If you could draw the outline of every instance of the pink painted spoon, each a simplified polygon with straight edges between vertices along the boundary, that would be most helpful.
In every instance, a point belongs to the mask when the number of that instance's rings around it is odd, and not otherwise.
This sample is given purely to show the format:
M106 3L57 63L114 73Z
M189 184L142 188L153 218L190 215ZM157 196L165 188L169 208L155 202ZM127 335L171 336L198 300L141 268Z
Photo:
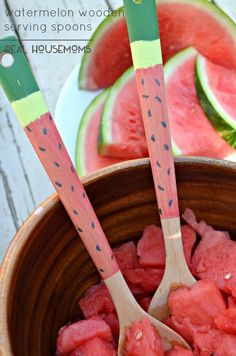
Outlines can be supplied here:
M180 286L191 286L196 282L189 269L184 256L181 234L178 200L175 172L171 141L167 107L160 41L156 10L156 5L155 0L124 0L132 54L144 124L152 171L162 228L164 237L166 253L166 265L163 279L152 300L149 309L150 314L161 321L169 315L168 298L170 291Z
M153 318L142 310L131 293L120 271L114 256L94 211L72 163L52 118L43 99L24 54L20 50L20 45L15 37L0 40L0 82L14 109L18 118L44 167L60 198L95 265L108 289L111 295L118 314L120 326L119 349L119 354L122 355L123 345L125 338L126 329L133 323L143 318L148 318L153 326L155 327L162 339L165 350L170 349L173 343L182 345L188 347L185 341L175 332L159 321ZM8 48L15 48L18 52L11 52L11 56L14 61L8 68L4 66L7 49Z

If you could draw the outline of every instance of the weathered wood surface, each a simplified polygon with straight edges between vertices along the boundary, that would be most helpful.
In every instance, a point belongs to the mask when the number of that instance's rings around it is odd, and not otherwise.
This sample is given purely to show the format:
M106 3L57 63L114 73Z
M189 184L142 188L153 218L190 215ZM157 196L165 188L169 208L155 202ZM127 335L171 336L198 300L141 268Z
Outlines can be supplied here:
M32 149L11 108L0 88L0 262L4 255L6 249L15 233L33 209L50 195L54 190L41 165ZM39 84L52 112L54 111L59 92L68 76L80 59L81 55L77 54L62 54L58 55L40 54L32 54L29 50L27 55ZM24 7L27 9L52 9L58 7L64 9L84 9L82 10L116 8L120 6L122 2L115 0L109 2L104 0L57 0L33 0L29 2L25 0L8 0L7 5L10 10L22 9ZM8 21L12 20L16 26L22 23L22 18L16 18L10 19L4 14L5 4L4 0L0 0L0 37L7 35L3 30L3 25ZM73 18L62 18L57 22L68 23L90 22L94 29L102 19L97 17L82 20L77 16ZM43 39L47 38L48 34L30 33L20 29L19 36L23 40L31 38L38 38ZM77 38L78 34L74 34L64 32L58 35L53 34L53 39L67 38L65 39ZM81 38L88 39L92 32L82 32ZM27 51L33 42L22 41ZM34 23L42 23L42 19L38 18L34 18ZM44 19L43 22L52 23L52 19Z

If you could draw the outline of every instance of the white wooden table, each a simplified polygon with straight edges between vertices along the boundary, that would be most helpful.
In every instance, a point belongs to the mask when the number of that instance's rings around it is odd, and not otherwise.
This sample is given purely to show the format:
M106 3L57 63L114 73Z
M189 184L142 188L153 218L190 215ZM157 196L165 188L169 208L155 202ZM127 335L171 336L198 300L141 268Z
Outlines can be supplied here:
M25 136L8 102L0 88L0 263L9 243L17 230L30 213L45 199L54 191L35 154ZM30 23L38 24L45 23L50 25L54 22L65 24L84 23L91 23L93 30L102 19L98 17L92 17L84 19L77 16L73 18L60 18L58 19L34 17L33 19L26 19L22 17L7 17L4 10L35 9L52 9L95 10L116 9L122 5L122 0L32 0L0 0L0 37L10 34L3 30L3 26L8 22L12 24L19 25ZM76 66L80 59L80 55L70 54L51 55L47 54L32 54L29 50L28 58L45 97L49 105L51 112L54 112L57 99L60 91L65 81L72 70ZM20 27L18 33L26 49L33 44L24 40L35 39L48 39L49 33L43 33L26 31ZM64 31L59 34L50 34L50 37L55 40L64 39L71 39L78 38L78 34ZM229 12L236 17L236 13L235 0L215 0L217 3L229 8ZM88 39L91 35L91 31L79 33L80 38Z
M45 199L54 192L53 188L16 118L15 115L3 93L0 88L0 263L11 240L21 225L31 212ZM83 23L91 23L94 30L102 18L96 17L82 18L77 15L73 18L45 18L35 17L32 19L20 17L7 17L4 10L35 9L53 9L94 10L99 9L103 10L111 8L116 9L121 5L122 0L113 0L109 1L101 0L21 0L0 0L0 37L12 34L12 32L6 32L3 26L8 22L17 25L28 23L40 24L45 23L50 25L55 22L64 24ZM75 54L61 54L57 55L45 54L33 54L29 51L27 55L39 84L42 91L48 103L51 112L54 112L57 99L61 89L65 81L72 70L78 63L81 55ZM49 33L43 33L28 31L20 28L18 33L27 51L32 42L24 41L31 38L36 39L48 39ZM90 38L92 32L85 32L75 33L63 31L60 34L50 33L50 38L55 40L62 39L81 38L86 39Z

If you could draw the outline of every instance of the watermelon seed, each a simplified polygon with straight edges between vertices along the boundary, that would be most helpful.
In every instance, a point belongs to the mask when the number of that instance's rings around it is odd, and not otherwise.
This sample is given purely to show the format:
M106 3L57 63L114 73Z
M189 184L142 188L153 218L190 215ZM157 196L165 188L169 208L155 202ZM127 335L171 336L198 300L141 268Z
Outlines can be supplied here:
M43 152L45 152L47 150L43 147L39 146L39 150Z
M137 340L141 339L143 335L142 332L139 331L136 335L136 340Z
M151 137L151 141L155 142L156 140L154 133Z
M61 150L62 146L60 142L58 145L59 150Z
M111 258L111 260L114 260L114 255L112 253Z
M157 159L156 163L158 167L161 167L161 165Z
M159 214L162 215L162 209L157 209L159 210Z
M94 230L95 228L95 223L93 222L92 221L91 226Z
M142 97L146 99L149 98L149 95L144 95L146 94L142 95Z
M97 243L96 248L96 250L99 252L101 252L101 249L99 245Z
M231 278L231 274L229 273L228 273L223 277L227 280L229 280Z
M76 228L78 229L78 231L82 233L83 231L80 227Z
M173 200L169 200L168 205L170 208L172 206Z
M54 162L54 164L56 167L60 167L60 164L58 162Z
M142 77L141 82L141 84L144 85L144 79Z
M42 134L46 136L47 134L47 129L45 128L43 128L42 132L44 133Z
M152 117L152 114L150 108L148 111L148 116L151 117Z
M26 126L27 131L32 132L32 129L28 126Z
M165 128L167 127L167 123L165 121L161 121L162 126Z
M58 187L62 187L62 184L57 181L55 183Z
M169 145L168 144L164 144L164 148L167 152L169 149Z
M84 198L86 197L86 193L84 191L82 194L83 199Z
M71 185L71 191L74 192L74 187L75 186Z
M101 268L100 267L100 272L104 273L104 270Z
M170 175L171 170L170 167L167 171L167 174Z
M75 210L73 210L74 215L78 215L78 212Z
M75 170L73 166L71 166L71 172L74 173L75 171Z
M155 79L156 82L159 87L160 85L160 81L157 79Z
M164 191L164 188L162 186L158 185L158 189L162 191Z
M162 101L160 97L158 96L156 96L155 99L160 103L162 103Z

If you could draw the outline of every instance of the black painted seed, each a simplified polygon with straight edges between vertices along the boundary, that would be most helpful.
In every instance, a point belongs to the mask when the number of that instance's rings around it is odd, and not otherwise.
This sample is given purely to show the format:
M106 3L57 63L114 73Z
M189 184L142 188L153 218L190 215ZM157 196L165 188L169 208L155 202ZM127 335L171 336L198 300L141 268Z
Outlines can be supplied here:
M43 131L42 131L44 135L47 135L47 129L45 128L43 128Z
M75 170L73 166L71 166L71 172L74 173L75 171Z
M156 96L155 99L160 103L162 103L162 101L160 97L158 96Z
M97 243L96 248L96 250L99 252L101 252L101 249L99 245Z
M102 268L98 269L100 270L100 272L104 273L105 272Z
M144 79L142 77L141 82L141 84L144 85Z
M161 167L161 165L157 159L156 163L158 167Z
M55 183L58 187L62 187L62 184L60 182L56 181Z
M156 140L154 133L151 137L151 141L155 142Z
M54 162L54 164L56 167L60 167L60 164L58 162Z
M156 82L159 87L160 85L160 81L157 79L155 79Z
M168 205L170 208L172 206L173 200L169 200Z
M83 199L84 198L86 197L86 193L84 191L82 194Z
M164 144L164 148L167 152L169 149L169 145L168 144Z
M162 126L165 128L167 127L167 123L165 121L161 121Z
M92 221L91 226L94 230L95 228L95 223L93 222Z
M162 191L164 191L164 188L162 186L158 185L158 189Z
M141 96L145 99L149 98L149 95L145 95L145 94Z
M27 131L32 132L32 129L28 126L26 126Z
M60 142L58 145L59 150L63 149L62 148L62 146Z
M169 168L168 167L167 174L170 175L171 169Z
M71 185L71 191L74 192L74 187L75 186Z
M43 147L39 146L39 150L43 152L45 152L47 150Z
M159 214L162 215L162 209L157 209L159 210Z
M150 108L148 111L148 116L151 117L152 117L152 114Z
M80 227L76 228L78 229L78 231L82 233L83 231Z
M112 253L111 258L111 260L114 260L114 255Z
M78 212L75 210L73 210L74 215L78 215Z

